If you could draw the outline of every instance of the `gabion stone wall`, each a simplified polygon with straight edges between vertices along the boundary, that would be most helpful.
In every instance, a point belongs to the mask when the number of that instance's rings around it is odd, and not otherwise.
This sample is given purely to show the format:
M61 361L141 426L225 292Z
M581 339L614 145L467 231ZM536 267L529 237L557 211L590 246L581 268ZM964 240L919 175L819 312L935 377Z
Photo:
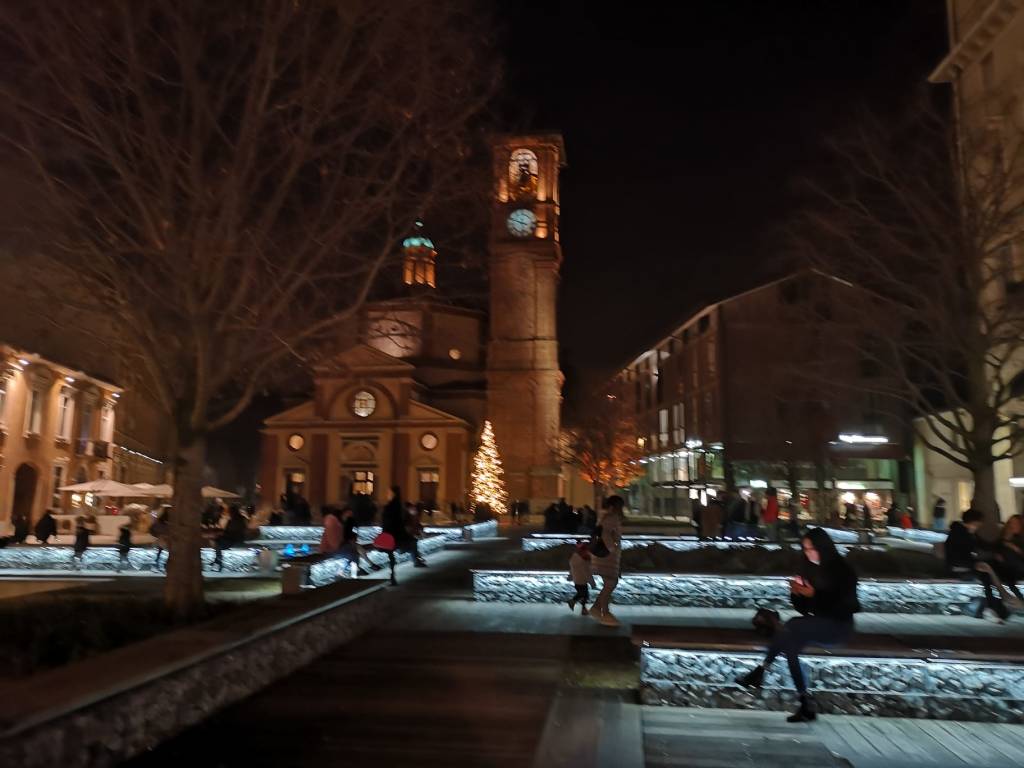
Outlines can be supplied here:
M945 543L949 533L922 529L905 529L888 525L887 532L890 537L911 541L930 544Z
M959 660L872 658L835 655L809 655L801 657L809 688L821 713L1013 723L1024 723L1024 664ZM767 673L760 694L737 685L735 680L762 660L761 654L704 650L685 650L646 647L641 651L641 691L644 703L688 706L784 710L794 706L795 696L784 658L780 658Z
M270 629L248 620L241 639L238 631L211 631L204 637L205 645L198 642L199 629L189 628L164 636L172 641L179 633L190 651L187 655L169 653L167 644L154 650L152 669L136 671L134 680L103 684L92 669L88 688L79 680L68 688L57 685L54 706L39 719L23 722L5 719L0 737L0 765L21 768L104 768L122 763L289 674L372 627L388 615L389 598L385 589L380 588L320 609ZM64 680L75 673L75 664L64 669L40 674ZM110 663L116 665L117 651L112 651Z
M130 550L127 563L122 564L116 546L99 546L88 548L80 561L74 558L74 551L72 546L17 546L0 549L0 573L9 574L33 570L80 572L143 572L156 570L157 549L153 547L138 547ZM261 571L260 550L254 547L224 549L222 570L212 564L217 553L211 548L202 548L201 553L204 571L211 573L255 573ZM161 568L166 564L167 552L163 553Z
M350 575L350 561L341 557L334 557L311 563L310 568L310 583L316 587L321 587ZM443 536L427 536L419 541L418 549L420 554L425 557L444 549L450 539ZM385 568L389 566L387 554L376 550L366 552L370 561ZM409 552L396 552L396 560L399 563L409 562L413 557ZM388 574L382 574L381 578L385 578Z
M766 576L730 576L687 574L650 574L628 573L622 576L612 602L622 605L640 605L723 608L765 608L787 609L791 607L787 577ZM860 582L858 595L864 612L922 614L961 614L970 600L983 594L979 584L950 581L871 580L866 578ZM473 570L474 598L480 602L555 603L566 601L574 594L566 573L546 571Z

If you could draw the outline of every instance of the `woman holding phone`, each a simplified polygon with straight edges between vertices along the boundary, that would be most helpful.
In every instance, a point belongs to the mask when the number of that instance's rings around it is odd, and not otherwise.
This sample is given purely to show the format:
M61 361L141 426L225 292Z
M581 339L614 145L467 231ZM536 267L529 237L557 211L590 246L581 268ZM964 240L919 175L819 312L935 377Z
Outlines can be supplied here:
M790 723L815 720L816 714L800 664L799 653L808 645L838 646L848 642L854 631L854 614L860 610L857 594L857 574L839 553L829 535L822 528L812 528L801 539L803 553L800 574L789 581L793 607L802 615L788 621L773 639L763 663L737 681L744 686L760 689L766 668L782 653L786 656L790 673L800 699L799 709L787 719Z

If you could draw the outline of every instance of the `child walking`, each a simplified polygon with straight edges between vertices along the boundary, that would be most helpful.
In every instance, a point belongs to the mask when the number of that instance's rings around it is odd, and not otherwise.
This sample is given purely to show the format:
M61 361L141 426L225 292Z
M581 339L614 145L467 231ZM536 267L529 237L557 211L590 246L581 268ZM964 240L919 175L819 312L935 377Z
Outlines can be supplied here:
M576 591L575 596L567 602L571 612L575 607L578 602L581 607L581 615L588 615L587 603L589 602L589 592L588 585L596 588L592 573L590 548L588 542L579 542L569 562L569 578L573 581Z

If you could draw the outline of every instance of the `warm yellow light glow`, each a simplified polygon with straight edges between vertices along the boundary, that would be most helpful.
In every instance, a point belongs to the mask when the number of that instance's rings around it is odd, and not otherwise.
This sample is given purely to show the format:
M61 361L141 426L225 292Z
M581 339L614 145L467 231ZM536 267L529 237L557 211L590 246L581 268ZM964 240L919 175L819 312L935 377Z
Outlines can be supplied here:
M484 424L480 447L474 456L471 479L472 483L471 497L474 507L479 504L486 504L494 514L502 514L507 510L508 497L503 478L503 470L491 421L487 420Z

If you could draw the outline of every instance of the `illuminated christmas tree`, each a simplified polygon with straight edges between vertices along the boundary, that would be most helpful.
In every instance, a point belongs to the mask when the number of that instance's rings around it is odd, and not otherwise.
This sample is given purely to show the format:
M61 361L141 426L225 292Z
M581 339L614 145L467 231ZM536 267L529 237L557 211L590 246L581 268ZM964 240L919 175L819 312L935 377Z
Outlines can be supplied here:
M508 497L503 478L503 470L491 422L485 421L481 438L481 444L474 456L471 479L472 483L471 497L474 509L478 506L486 505L494 515L506 512Z

